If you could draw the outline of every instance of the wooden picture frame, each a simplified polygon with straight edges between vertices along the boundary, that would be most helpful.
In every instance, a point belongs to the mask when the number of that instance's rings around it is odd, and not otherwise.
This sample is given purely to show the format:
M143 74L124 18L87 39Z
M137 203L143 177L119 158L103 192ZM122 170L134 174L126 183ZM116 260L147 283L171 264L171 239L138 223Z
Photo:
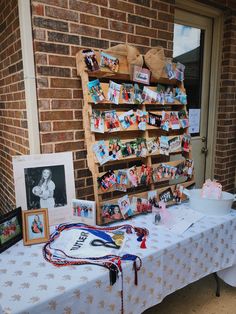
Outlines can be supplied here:
M24 245L29 245L41 243L48 241L50 235L49 230L48 209L44 208L41 209L33 210L22 211L23 231L23 241Z
M0 217L0 253L1 253L22 239L22 224L21 207L19 207L5 214Z

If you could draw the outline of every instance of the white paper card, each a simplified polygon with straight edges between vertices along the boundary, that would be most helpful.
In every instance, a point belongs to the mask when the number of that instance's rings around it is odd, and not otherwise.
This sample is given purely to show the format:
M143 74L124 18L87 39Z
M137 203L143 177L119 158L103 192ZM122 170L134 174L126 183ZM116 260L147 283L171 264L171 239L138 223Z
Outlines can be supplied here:
M166 226L164 227L166 228L170 231L176 234L181 234L185 231L192 225L196 222L204 217L205 215L189 208L183 204L181 205L172 207L170 211L170 209L167 210L171 212L171 222Z
M199 109L189 109L189 125L190 123L189 131L191 134L194 133L199 133L200 129L200 118L201 110Z

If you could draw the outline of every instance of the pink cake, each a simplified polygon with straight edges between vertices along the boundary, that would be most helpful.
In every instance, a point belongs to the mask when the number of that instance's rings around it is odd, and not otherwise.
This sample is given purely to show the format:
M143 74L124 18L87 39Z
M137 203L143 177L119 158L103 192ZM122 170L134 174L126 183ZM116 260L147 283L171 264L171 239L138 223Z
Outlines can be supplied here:
M203 185L201 193L201 197L203 198L212 199L216 199L218 200L222 198L222 185L215 180L211 181L210 179L207 179Z

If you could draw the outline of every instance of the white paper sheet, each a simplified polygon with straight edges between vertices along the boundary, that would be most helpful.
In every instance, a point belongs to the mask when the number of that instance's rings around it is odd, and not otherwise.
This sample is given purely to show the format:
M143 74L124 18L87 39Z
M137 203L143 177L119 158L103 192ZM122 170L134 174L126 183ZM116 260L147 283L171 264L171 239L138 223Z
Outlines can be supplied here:
M171 207L173 208L168 209L171 215L171 219L164 227L170 231L176 234L181 234L185 231L196 222L204 217L204 214L203 214L191 209L183 204L182 205Z
M190 134L193 133L199 133L200 129L200 116L201 110L199 109L189 109L189 123L190 125L189 130Z

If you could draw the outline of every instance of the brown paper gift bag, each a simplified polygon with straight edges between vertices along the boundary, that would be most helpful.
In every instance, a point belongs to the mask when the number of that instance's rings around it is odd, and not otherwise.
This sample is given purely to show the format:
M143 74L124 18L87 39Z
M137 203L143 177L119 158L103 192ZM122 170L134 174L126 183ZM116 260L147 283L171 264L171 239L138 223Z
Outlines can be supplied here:
M151 48L145 55L144 58L145 62L149 69L152 73L152 76L157 79L158 79L161 77L163 69L165 65L166 61L164 53L164 49L161 47Z

